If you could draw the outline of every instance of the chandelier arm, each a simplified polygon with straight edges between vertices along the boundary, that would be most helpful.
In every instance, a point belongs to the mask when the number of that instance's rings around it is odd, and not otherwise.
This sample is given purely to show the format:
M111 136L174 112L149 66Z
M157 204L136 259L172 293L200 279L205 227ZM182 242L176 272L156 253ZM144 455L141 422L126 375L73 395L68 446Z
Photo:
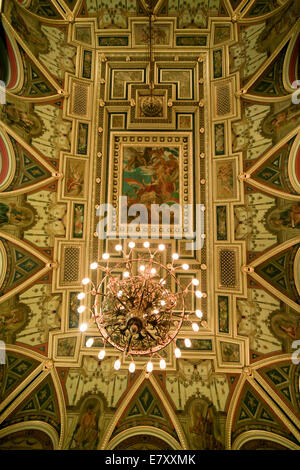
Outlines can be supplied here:
M147 282L147 280L145 277L144 281L142 289L143 289L142 292L138 308L139 312L140 310L140 309L143 299L145 291L145 287Z
M118 324L115 322L110 323L106 322L106 324L109 326L113 326Z
M128 355L131 343L132 342L133 334L131 334L128 340L126 347L124 351L124 354L127 356Z
M126 304L123 303L125 302L122 302L120 298L117 298L117 299L121 304L124 308L126 308Z
M146 340L147 340L150 352L150 356L151 355L153 354L152 349L152 348L151 344L149 340L149 335L155 342L155 338L153 338L153 336L145 329L146 336Z
M101 295L105 296L108 295L101 292L100 291L100 290L102 287L105 281L109 275L107 274L106 274L101 281L97 286L96 291L96 295Z
M104 341L105 341L109 342L107 338L102 334L101 330L99 330L102 337ZM118 331L118 325L116 328L115 327L111 333L111 336L117 329ZM97 323L98 329L99 327Z

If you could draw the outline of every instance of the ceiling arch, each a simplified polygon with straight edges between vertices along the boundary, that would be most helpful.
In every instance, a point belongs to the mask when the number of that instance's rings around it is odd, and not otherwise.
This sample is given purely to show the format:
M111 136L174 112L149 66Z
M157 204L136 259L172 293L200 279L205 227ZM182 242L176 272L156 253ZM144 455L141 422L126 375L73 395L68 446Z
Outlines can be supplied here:
M107 446L106 450L113 450L117 448L122 448L122 444L130 439L130 438L138 436L151 436L159 439L169 445L171 449L176 450L183 450L177 440L173 438L170 434L162 430L149 426L137 426L122 432L116 436L112 439L110 441Z
M40 421L30 421L32 422L18 423L14 424L0 430L0 447L13 448L15 447L15 444L10 444L8 447L7 441L12 440L23 441L27 434L28 438L24 440L30 440L30 436L34 440L27 447L27 449L32 449L32 445L36 445L35 436L32 431L37 431L45 434L51 441L51 445L47 444L46 450L55 450L59 449L59 439L57 434L55 430L47 423Z
M53 367L53 362L35 352L27 350L21 347L6 347L6 355L7 361L5 366L2 370L3 380L1 395L2 400L1 405L0 427L1 437L23 430L32 429L41 430L51 437L55 449L61 449L65 438L66 411L61 384L56 371ZM22 425L24 420L26 421L26 426ZM40 425L41 421L45 425Z
M139 391L144 384L146 389L148 380L145 380L145 374L142 372L136 380L123 398L122 402L118 405L118 411L111 422L106 434L103 440L102 444L102 448L106 448L111 437L113 432L116 428L117 423L121 420L122 416L128 407L129 402L133 407L133 398ZM188 448L185 440L185 436L182 429L174 410L170 404L168 399L162 390L159 384L153 376L149 376L149 381L152 387L155 391L167 413L170 420L175 429L180 442L176 444L181 445L183 449ZM175 440L173 437L173 441ZM120 442L118 439L118 443Z
M237 437L232 446L232 450L240 450L247 443L252 441L262 439L260 440L273 442L279 444L279 445L291 450L299 450L299 447L296 443L292 442L284 437L279 435L275 435L268 431L262 431L257 430L253 431L248 431L244 433Z

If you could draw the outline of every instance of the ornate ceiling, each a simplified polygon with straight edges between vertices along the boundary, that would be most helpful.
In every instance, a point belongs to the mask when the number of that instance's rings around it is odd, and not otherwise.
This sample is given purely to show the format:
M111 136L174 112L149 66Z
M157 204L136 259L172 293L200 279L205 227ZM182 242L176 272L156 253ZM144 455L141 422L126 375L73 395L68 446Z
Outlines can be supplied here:
M0 79L6 83L6 103L0 106L0 295L0 337L6 348L5 364L0 365L0 449L299 449L300 408L299 373L293 342L300 339L300 110L293 82L299 78L300 2L280 0L157 0L154 11L155 94L160 109L154 116L146 110L149 91L148 19L144 0L2 0ZM167 371L156 369L148 378L140 361L134 374L128 373L128 360L117 373L112 367L118 353L111 348L102 362L97 360L101 339L86 348L86 340L98 334L93 321L86 332L80 333L77 295L90 263L107 251L111 252L122 231L117 223L115 238L99 240L97 208L106 202L117 206L120 195L127 195L129 206L137 201L146 205L167 201L205 206L202 250L187 250L185 239L177 239L173 230L162 262L175 250L190 267L189 275L179 269L176 276L184 285L196 276L207 296L196 303L193 297L187 297L187 308L192 314L200 306L204 314L199 332L191 334L192 348L185 348L182 339L190 329L184 324L177 341L183 353L176 362L171 345L166 350ZM135 254L143 255L143 238L136 240ZM192 229L196 228L195 213L191 219ZM157 157L149 159L149 148Z

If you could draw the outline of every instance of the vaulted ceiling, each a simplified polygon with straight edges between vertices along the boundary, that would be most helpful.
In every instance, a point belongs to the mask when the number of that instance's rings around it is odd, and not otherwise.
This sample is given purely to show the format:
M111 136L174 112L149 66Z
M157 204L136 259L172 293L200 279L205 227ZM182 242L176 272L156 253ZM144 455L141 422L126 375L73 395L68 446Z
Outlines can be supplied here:
M144 104L149 92L149 52L147 4L142 0L5 0L1 1L0 78L5 84L5 102L0 94L0 156L0 339L5 350L5 364L0 365L0 449L299 449L300 432L299 369L297 358L300 336L300 103L296 80L300 80L299 46L300 42L300 2L285 0L157 0L154 9L154 92L161 110L153 116ZM95 324L82 314L89 323L87 332L80 332L77 295L91 262L112 250L121 235L119 224L114 237L99 240L97 208L104 203L118 204L118 196L127 195L129 202L162 203L168 198L181 204L205 205L202 249L188 250L185 239L167 238L164 263L175 250L190 267L189 275L178 269L178 278L184 283L197 276L206 295L197 305L191 296L186 299L191 318L199 305L204 315L198 332L191 333L185 323L176 341L183 351L180 359L175 359L172 345L165 349L166 371L157 366L149 377L139 361L135 373L129 374L126 359L117 373L112 366L119 353L111 347L101 363L96 356L103 343L97 338L91 348L86 346L86 339L99 336ZM142 165L139 159L148 147L173 154L178 169L168 181L165 166ZM136 240L135 254L143 254L143 238ZM191 349L184 346L182 338L188 334L192 341ZM161 182L149 191L151 179ZM193 218L192 230L200 230ZM130 238L122 240L125 248Z

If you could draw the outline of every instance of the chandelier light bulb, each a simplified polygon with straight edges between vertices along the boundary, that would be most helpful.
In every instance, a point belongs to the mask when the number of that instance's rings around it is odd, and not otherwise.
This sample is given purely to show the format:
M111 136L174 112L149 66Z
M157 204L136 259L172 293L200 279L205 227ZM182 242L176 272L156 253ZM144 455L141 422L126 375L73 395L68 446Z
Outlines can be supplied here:
M181 350L177 347L176 349L175 347L174 353L176 358L180 358L181 356Z
M179 259L179 255L177 253L173 253L172 256L173 260L178 260Z
M167 303L163 300L160 301L162 302L160 302L162 306L165 306L166 304Z
M154 268L152 268L150 272L152 273L150 274L154 274L152 275L156 274L156 269Z
M201 310L196 310L195 313L198 318L202 318L203 316L203 314Z
M146 242L145 241L143 245L145 248L149 248L150 247L150 243L147 241Z
M122 251L122 245L118 244L115 246L115 250L118 251Z
M93 338L89 338L86 342L86 347L91 347L93 345L94 341L94 339Z
M101 360L104 358L106 353L105 350L100 350L98 354L98 359Z
M108 260L110 256L109 253L104 253L102 256L102 257L104 260Z
M117 296L120 297L123 295L123 291L121 290L119 290Z
M145 270L145 266L143 265L141 265L139 269L140 269L141 272L144 272Z
M160 251L164 251L165 249L165 245L164 244L160 244L158 247L158 248Z
M117 359L114 364L114 368L115 370L119 370L121 366L121 363L119 359Z
M158 314L159 312L159 310L158 309L154 309L153 312L154 314Z
M126 270L123 274L124 279L125 278L128 278L130 275L131 274L127 271Z
M189 265L187 264L183 264L182 267L184 270L188 270L189 269Z
M82 280L82 284L85 285L89 284L90 283L90 279L89 278L85 278Z
M147 365L146 369L148 373L151 373L153 370L153 364L151 360L147 363Z
M134 373L135 371L135 367L136 369L135 365L136 364L132 361L129 366L129 371L130 373Z
M81 300L85 298L85 293L83 292L79 293L77 296L78 300Z
M83 313L85 311L86 307L82 305L83 306L79 306L77 310L79 314L80 313Z
M198 298L202 298L203 297L203 293L201 291L197 290L195 293L195 294L197 297Z
M128 247L129 245L129 248L133 249L135 247L135 243L133 242L129 242Z
M165 369L166 367L166 361L163 359L161 359L160 362L160 367L161 369Z
M97 262L93 262L92 264L91 262L90 269L94 270L97 269L98 265L98 263Z
M199 325L196 323L192 323L192 327L193 331L198 332L199 330Z
M187 337L184 341L186 347L189 348L191 347L191 340L188 338Z
M194 286L198 286L199 284L199 280L198 279L194 279L193 278L192 283Z
M88 325L86 323L82 323L80 326L80 330L81 332L85 332L87 329Z

